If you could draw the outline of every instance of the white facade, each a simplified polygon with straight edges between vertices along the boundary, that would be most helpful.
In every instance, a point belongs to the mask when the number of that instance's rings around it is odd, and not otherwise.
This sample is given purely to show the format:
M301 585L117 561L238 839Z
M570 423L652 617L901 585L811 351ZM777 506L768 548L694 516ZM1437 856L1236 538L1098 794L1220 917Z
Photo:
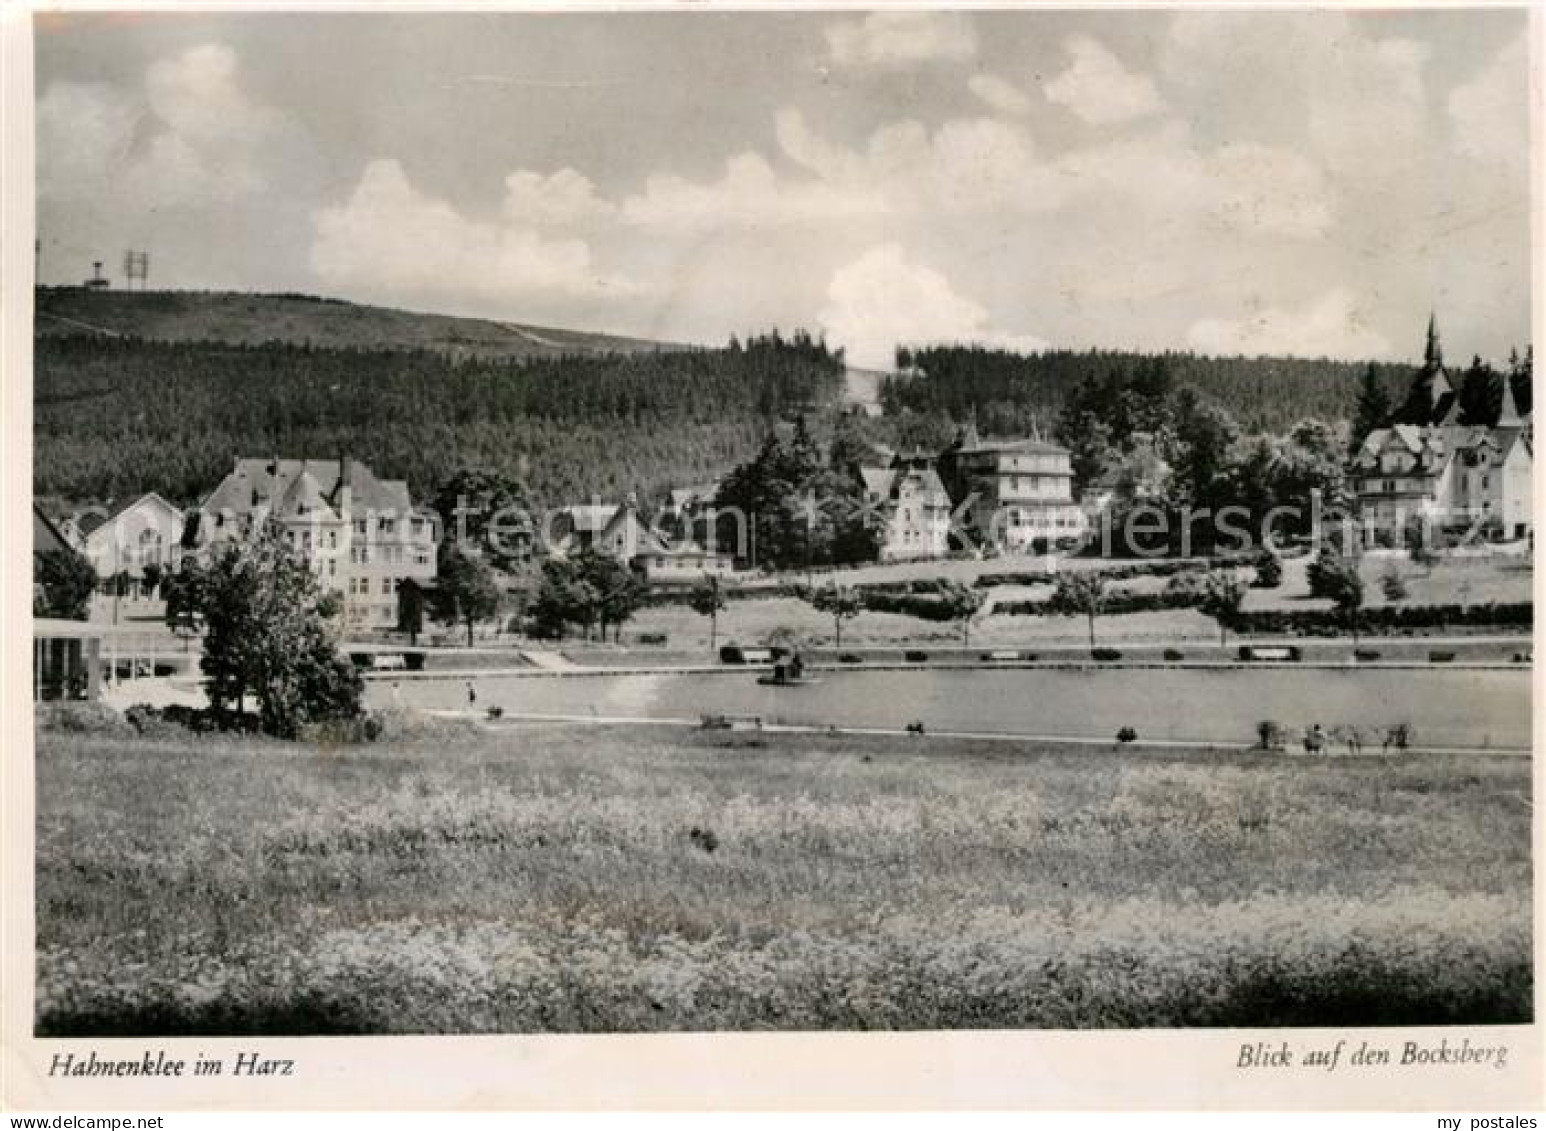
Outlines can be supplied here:
M1520 538L1532 531L1532 453L1527 432L1522 427L1425 427L1399 425L1373 431L1363 444L1351 467L1351 482L1364 524L1377 531L1397 532L1414 518L1448 529L1480 529L1490 537Z
M125 575L137 586L145 586L145 567L154 566L164 576L176 571L181 561L181 541L184 523L183 512L158 494L149 493L101 517L93 515L77 516L75 526L80 538L81 551L92 564L103 584L110 584L115 578Z
M342 597L346 627L353 630L395 627L398 616L398 591L406 579L430 587L437 576L435 523L431 514L413 507L404 481L378 479L367 466L355 461L272 459L242 459L201 506L195 543L200 548L247 537L266 520L276 522L289 548L313 570L323 587Z

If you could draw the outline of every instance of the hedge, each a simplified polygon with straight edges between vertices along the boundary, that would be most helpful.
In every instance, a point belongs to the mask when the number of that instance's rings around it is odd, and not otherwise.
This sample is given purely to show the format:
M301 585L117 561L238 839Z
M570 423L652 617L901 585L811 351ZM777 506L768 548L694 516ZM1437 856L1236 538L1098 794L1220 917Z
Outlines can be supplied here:
M1364 609L1359 613L1358 625L1361 632L1398 632L1410 629L1495 626L1528 627L1533 624L1533 602L1514 603L1482 603L1470 605L1382 606ZM1230 629L1238 633L1261 634L1341 634L1348 630L1347 615L1334 609L1303 610L1279 610L1244 610L1231 618Z
M1192 591L1165 591L1156 593L1140 593L1118 592L1109 594L1100 610L1100 615L1119 615L1196 607L1202 596ZM998 602L994 607L993 612L1009 615L1056 615L1047 601L1025 601Z
M1217 569L1246 567L1255 564L1255 555L1234 554L1207 558L1160 558L1118 562L1114 564L1098 566L1093 570L1109 581L1120 581L1143 577L1167 577L1190 572L1203 573ZM1043 569L993 572L980 574L975 582L976 587L989 588L1004 585L1054 584L1058 576L1057 572Z
M866 589L861 592L865 608L870 611L903 614L926 620L943 622L954 620L951 610L937 598L918 594L885 592Z

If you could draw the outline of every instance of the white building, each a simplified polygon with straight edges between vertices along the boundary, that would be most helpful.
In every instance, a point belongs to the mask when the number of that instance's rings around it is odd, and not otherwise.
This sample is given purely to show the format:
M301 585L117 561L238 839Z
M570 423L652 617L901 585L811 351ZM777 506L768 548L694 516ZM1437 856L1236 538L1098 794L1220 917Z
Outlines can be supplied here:
M899 561L944 557L948 555L951 509L949 496L937 472L931 467L899 459L888 467L861 467L856 470L864 492L864 505L881 519L883 534L879 555L880 561Z
M176 571L181 562L184 515L181 509L153 492L100 511L89 510L74 517L73 526L82 553L92 564L105 589L111 588L116 578L125 577L130 587L129 596L148 596L151 586L145 568L152 565L152 574L158 571L163 577Z
M397 591L409 577L422 586L432 586L436 576L436 526L433 513L413 507L405 481L379 479L370 468L356 460L273 459L237 459L233 470L200 506L197 523L185 541L201 552L222 542L246 538L265 520L277 521L290 548L307 562L325 587L343 596L345 623L352 628L393 627L397 622Z

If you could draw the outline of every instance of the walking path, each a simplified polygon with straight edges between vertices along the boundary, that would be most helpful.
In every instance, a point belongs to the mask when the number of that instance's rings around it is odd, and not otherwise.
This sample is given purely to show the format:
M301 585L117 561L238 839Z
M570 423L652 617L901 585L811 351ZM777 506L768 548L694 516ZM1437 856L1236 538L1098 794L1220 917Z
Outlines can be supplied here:
M1032 742L1087 747L1111 747L1235 752L1261 749L1253 743L1197 739L1136 739L1124 745L1105 737L1026 733L959 731L929 731L925 734L913 734L903 730L887 728L820 726L755 721L755 730L772 733L889 736L921 741L931 738ZM429 710L424 713L434 717L479 721L492 731L529 722L608 726L645 726L704 729L704 718L594 715L514 712L505 711L498 723L488 721L484 715L454 710ZM1395 755L1428 755L1529 757L1530 748L1468 748L1413 746ZM1333 752L1300 755L1297 750L1281 749L1273 753L1318 758L1355 756ZM1392 753L1371 744L1361 756L1380 756Z

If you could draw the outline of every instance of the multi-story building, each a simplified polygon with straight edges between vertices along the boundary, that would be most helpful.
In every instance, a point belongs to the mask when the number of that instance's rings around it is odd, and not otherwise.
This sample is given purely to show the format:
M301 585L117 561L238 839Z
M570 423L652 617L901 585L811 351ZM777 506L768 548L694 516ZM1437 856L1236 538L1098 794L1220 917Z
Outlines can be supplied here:
M1035 551L1080 540L1088 520L1073 495L1070 452L1061 446L1039 439L982 440L974 425L963 430L938 461L940 477L954 506L962 513L961 521L981 543L1008 552Z
M951 512L950 498L930 459L916 457L896 457L888 467L858 467L856 473L864 494L864 505L880 519L883 536L879 552L880 561L896 561L945 557L948 553Z
M115 587L121 578L130 588L128 595L148 595L151 579L147 574L146 566L165 576L176 571L181 561L184 518L183 511L153 492L100 511L89 511L74 518L73 525L83 553L92 564L105 589Z
M201 505L183 541L200 553L220 543L249 537L264 521L274 521L291 550L305 560L325 587L342 596L346 626L353 628L388 628L397 622L397 591L408 578L423 586L433 585L436 575L437 526L431 512L413 507L405 481L379 479L366 465L355 460L238 459L232 471Z
M1423 366L1416 372L1409 395L1390 425L1373 430L1363 441L1349 466L1349 478L1362 522L1373 537L1400 536L1414 520L1440 529L1474 531L1490 539L1523 538L1533 531L1532 506L1533 443L1529 419L1519 414L1509 376L1503 378L1497 418L1463 423L1462 404L1446 374L1436 323L1430 320Z
M1532 531L1532 489L1533 453L1523 426L1482 427L1397 425L1370 433L1352 464L1351 477L1362 521L1370 531L1393 535L1404 530L1415 519L1438 528L1476 530L1489 538L1522 538Z

